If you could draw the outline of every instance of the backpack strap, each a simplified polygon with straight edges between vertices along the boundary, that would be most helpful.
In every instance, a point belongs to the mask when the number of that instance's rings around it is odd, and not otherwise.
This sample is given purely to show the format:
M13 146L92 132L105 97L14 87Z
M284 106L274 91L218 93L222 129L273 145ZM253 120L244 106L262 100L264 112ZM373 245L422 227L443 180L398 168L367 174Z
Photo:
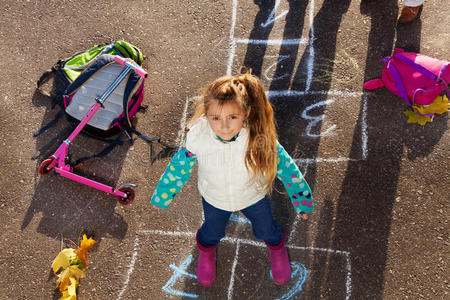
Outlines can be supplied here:
M409 99L401 77L398 71L393 64L389 61L386 66L389 71L392 75L397 91L399 94L405 101L409 106L412 106Z
M38 130L33 133L34 138L35 137L39 135L43 132L47 130L58 122L58 121L64 114L64 110L60 110L53 120L48 123Z
M139 137L147 142L152 146L152 141L156 141L160 143L160 138L151 138L139 132L133 128L129 115L129 102L128 104L129 95L133 90L136 85L143 84L139 75L132 73L127 84L125 88L126 92L125 91L125 96L123 100L123 109L125 121L124 124L124 130L132 144L134 142L130 134L131 133L135 133ZM132 99L137 100L143 91L143 86L137 95L131 96Z
M45 71L38 80L37 83L37 88L40 90L41 85L50 77L50 75L56 72L57 65L56 65L52 67L52 68Z
M79 167L80 166L84 164L84 162L93 158L100 158L105 156L111 152L115 147L119 145L123 145L123 143L121 140L122 134L120 133L117 138L112 140L103 139L101 140L109 144L107 147L106 147L101 151L96 154L89 156L83 157L79 159L73 164L73 168Z
M46 144L41 147L41 148L37 150L31 158L33 160L35 160L45 153L45 152L59 140L63 139L63 138L67 137L67 136L73 128L70 125L61 131Z
M49 69L43 72L43 73L37 81L36 86L37 84L37 90L42 94L49 97L51 97L53 96L49 93L42 90L41 87L44 83L48 81L51 76L55 76L54 75L57 71L62 66L64 62L62 60L58 60L58 62L53 66Z
M62 101L63 97L61 95L57 95L59 96L54 97L52 102L51 109L54 109L57 104L59 104L61 108L61 109L54 118L53 120L48 123L38 130L33 133L34 138L50 128L51 127L55 125L64 114L65 113L64 108L64 106L62 106Z
M442 77L442 76L450 65L450 63L446 63L441 69L439 74L438 77L443 83L444 87L446 91L447 96L450 100L450 90L448 84Z
M398 53L396 53L392 56L396 58L397 58L411 67L421 73L425 76L437 82L440 82L440 80L439 76L436 75L425 67L419 64L405 56Z

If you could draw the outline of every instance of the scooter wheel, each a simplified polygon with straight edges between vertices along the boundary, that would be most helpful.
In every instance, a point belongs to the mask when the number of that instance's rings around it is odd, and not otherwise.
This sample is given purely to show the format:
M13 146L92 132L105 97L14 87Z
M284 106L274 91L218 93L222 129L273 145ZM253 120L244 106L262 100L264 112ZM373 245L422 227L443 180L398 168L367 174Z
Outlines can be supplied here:
M50 169L46 168L54 161L54 158L49 158L45 160L40 164L38 171L40 175L48 175L53 169L54 168Z
M118 190L127 194L127 196L126 197L122 197L118 196L118 203L122 205L127 205L131 203L134 199L135 195L135 193L133 189L129 187L123 187Z

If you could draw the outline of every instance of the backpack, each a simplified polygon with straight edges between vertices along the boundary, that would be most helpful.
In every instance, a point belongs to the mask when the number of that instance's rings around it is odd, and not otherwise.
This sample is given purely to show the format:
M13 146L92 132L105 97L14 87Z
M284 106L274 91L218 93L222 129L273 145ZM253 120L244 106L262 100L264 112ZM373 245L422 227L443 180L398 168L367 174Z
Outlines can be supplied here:
M403 98L410 109L403 112L408 118L408 123L418 123L423 126L428 122L433 121L435 114L441 114L448 111L448 100L450 97L450 90L448 85L450 82L450 66L448 61L441 60L418 53L406 52L400 48L395 48L393 55L381 59L380 62L386 62L381 78L373 79L364 83L364 88L368 90L372 90L385 87L394 94Z
M102 138L109 137L118 133L124 129L130 132L132 127L131 119L133 118L140 107L144 96L144 78L133 72L130 72L127 77L120 83L108 97L100 109L87 124L84 131L91 135ZM113 55L103 54L88 66L67 88L59 98L70 121L78 123L84 118L86 114L96 102L96 98L106 91L113 81L118 77L125 67L116 62Z
M403 98L410 107L415 104L420 105L429 105L440 95L445 91L450 97L450 91L448 85L450 82L450 69L449 62L430 57L425 55L409 52L405 52L400 48L396 48L392 56L381 59L380 62L386 62L381 78L370 80L364 84L364 88L371 90L383 87L384 86L393 93Z
M75 53L75 54L68 58L60 60L50 69L44 72L37 83L38 88L48 79L51 74L54 74L54 84L57 94L62 94L71 83L98 57L103 54L119 55L125 58L129 58L135 61L138 65L142 65L143 59L143 55L140 49L125 41L120 40L109 44L99 45L95 45L89 49Z
M111 92L102 106L83 128L82 132L90 136L101 140L109 144L104 150L97 154L79 159L73 166L76 166L93 157L102 157L109 153L115 146L123 144L121 140L121 134L112 139L105 139L124 131L129 140L133 144L132 133L150 143L151 158L153 155L153 140L161 143L159 138L151 138L142 134L133 128L132 119L140 109L146 109L141 106L144 96L144 78L131 71ZM68 85L64 92L56 96L55 101L61 108L55 119L33 134L37 136L55 124L62 115L66 115L73 128L78 125L101 96L105 93L126 67L116 62L115 55L105 54L100 54L84 68L83 72L77 75L74 81ZM32 158L37 159L49 144L38 151Z

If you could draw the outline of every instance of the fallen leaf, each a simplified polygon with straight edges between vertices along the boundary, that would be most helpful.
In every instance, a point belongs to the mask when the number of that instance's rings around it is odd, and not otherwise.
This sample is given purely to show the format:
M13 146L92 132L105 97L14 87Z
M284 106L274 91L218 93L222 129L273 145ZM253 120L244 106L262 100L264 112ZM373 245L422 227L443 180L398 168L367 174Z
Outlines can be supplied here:
M71 264L69 265L76 266L77 266L80 270L85 271L85 268L80 258L76 257L75 259L71 260Z
M55 274L59 272L56 283L62 293L60 300L76 300L76 292L80 279L85 277L84 271L87 264L87 260L86 258L88 249L92 247L96 241L92 239L83 234L83 236L78 249L67 248L61 251L52 263L52 269Z
M75 296L71 295L68 294L70 293L66 290L62 292L62 296L57 300L76 300L76 294Z
M75 259L77 256L73 249L71 248L66 248L59 252L59 253L52 263L52 268L54 273L56 274L60 269L61 268L65 269L66 268L71 264L71 260Z
M68 287L68 292L69 296L77 298L76 297L76 290L78 283L78 282L74 277L70 277L70 285Z
M62 292L67 289L71 280L70 278L72 277L76 280L76 284L78 284L79 279L85 277L84 271L80 270L78 267L74 266L70 266L65 269L65 270L61 272L58 276L59 277L56 282L59 287L60 291Z
M86 238L88 237L84 234L80 244L80 247L74 251L77 256L82 262L85 268L87 267L87 250L92 247L95 243L95 240L91 238Z
M429 116L422 116L418 114L417 113L417 112L411 110L407 110L403 112L408 118L407 124L408 123L417 123L423 126L428 122L432 122L432 118Z
M426 106L422 106L414 105L413 107L422 114L442 114L448 111L449 103L448 104L448 99L446 95L442 96L438 96L430 105Z

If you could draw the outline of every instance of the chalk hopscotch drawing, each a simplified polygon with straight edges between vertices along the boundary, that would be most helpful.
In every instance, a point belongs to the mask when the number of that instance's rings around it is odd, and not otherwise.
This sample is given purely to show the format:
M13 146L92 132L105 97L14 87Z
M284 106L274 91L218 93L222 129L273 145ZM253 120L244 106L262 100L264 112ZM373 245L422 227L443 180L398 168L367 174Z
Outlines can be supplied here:
M272 71L272 69L285 60L289 59L292 56L288 55L275 55L277 56L266 55L265 58L277 58L277 60L266 68L266 71L264 72L264 76L267 80L274 81L283 79L291 76L291 74L287 73L284 74L277 77L269 77L268 73Z
M170 294L183 297L194 298L198 298L199 295L195 294L187 293L182 291L174 290L173 287L177 281L181 276L185 276L190 277L197 280L197 276L194 274L189 273L186 271L189 266L193 261L193 257L191 253L180 265L181 266L176 266L172 264L169 266L174 272L172 276L163 287L162 290Z
M336 125L333 124L324 131L319 134L316 134L311 132L313 127L317 124L321 122L325 118L323 114L318 116L309 115L308 112L313 109L317 107L330 105L335 101L331 99L326 100L318 102L314 104L310 105L303 111L301 116L305 119L310 121L309 122L306 128L306 135L310 136L311 137L315 137L326 136L331 134L332 130L336 128Z
M331 79L339 83L348 83L353 81L357 78L355 75L362 72L354 56L350 55L348 49L343 48L336 51L336 57L333 58L335 59L323 58L318 59L314 62L314 66L319 72L312 78L312 82L316 82L331 81ZM343 69L348 70L348 74L339 74L333 73L334 69Z
M280 14L277 16L275 16L276 11L281 1L282 0L277 0L274 7L269 16L267 21L262 23L261 22L261 27L265 28L266 27L273 23L278 19L283 17L287 14L289 10L285 10Z
M230 221L237 222L235 223L251 224L251 223L247 218L243 217L236 213L232 213L230 217Z
M141 241L141 237L160 235L166 236L169 238L186 238L191 241L195 236L195 232L179 232L155 230L139 230L136 234L132 256L125 281L117 299L120 300L124 294L127 288L137 260L139 251L143 248L147 248ZM190 253L178 266L172 264L168 267L174 271L172 275L161 289L168 294L183 297L196 298L200 295L174 289L174 285L179 281L184 279L183 276L196 280L196 275L187 272L188 267L193 263L193 257ZM351 264L350 253L346 251L337 250L313 247L303 247L290 244L286 244L287 248L291 251L305 251L310 252L312 251L322 253L326 255L335 255L344 258L345 263L346 283L346 299L350 299L351 293ZM225 237L221 242L226 243L230 243L236 246L227 293L227 300L233 300L234 282L236 277L235 272L239 259L240 244L266 248L265 243L257 241L239 238ZM300 293L307 278L308 272L305 266L299 262L291 261L292 273L291 278L293 279L288 287L288 291L278 299L283 300L292 299L293 296Z
M306 53L306 67L307 71L304 91L279 90L271 90L268 94L268 98L284 97L286 98L291 97L295 99L307 95L322 95L327 96L334 95L342 97L361 97L362 101L361 132L362 159L367 159L367 142L368 138L367 133L366 113L367 107L367 95L362 93L356 93L336 91L310 91L311 84L313 81L313 71L315 63L315 51L313 42L315 38L314 23L313 25L315 0L309 1L309 39L280 39L254 40L235 37L235 29L237 22L237 16L238 0L232 0L232 18L230 32L230 46L227 70L227 75L231 75L236 52L236 48L238 44L263 44L268 46L295 45L306 44L308 49ZM324 120L324 115L316 116L309 114L314 108L333 104L335 100L329 99L324 99L306 107L300 116L309 122L304 133L311 138L322 138L332 134L337 125L333 124L318 134L312 132L313 127ZM296 164L305 168L304 174L306 174L309 164L323 162L327 162L337 163L354 159L345 157L325 158L317 158L313 158L299 159L295 159ZM349 299L351 295L351 277L350 254L342 251L327 249L314 249L317 251L327 251L327 252L344 254L347 259L346 299ZM277 0L266 22L261 23L261 27L266 27L288 14L289 10L284 10L276 16L276 11L279 7L281 0ZM267 57L276 59L276 62L268 66L264 73L265 78L269 80L279 80L292 75L287 73L275 78L270 78L268 74L278 64L282 61L291 58L287 55L280 55L277 57ZM292 227L288 240L290 242L295 233L300 218L297 216ZM327 76L331 76L329 71L331 67L321 60L319 67L327 69L323 73ZM304 269L296 266L292 268L297 273ZM292 291L300 291L303 284L302 282L297 289L293 288ZM287 293L281 299L289 299L291 294ZM352 61L353 65L357 69L356 62ZM306 280L306 274L303 278Z
M180 279L184 276L192 278L196 280L197 276L194 274L187 272L187 268L190 266L193 261L193 257L190 253L187 258L178 266L172 264L169 266L174 272L172 276L163 287L162 290L169 294L182 297L194 298L198 298L199 295L173 289L173 287L179 279ZM291 267L292 271L291 276L292 286L287 293L283 294L280 298L275 298L278 300L286 300L290 299L294 296L299 292L302 291L302 287L306 280L308 272L305 266L298 262L291 262ZM272 269L269 272L271 279L272 277Z
M229 38L230 40L230 47L227 68L227 75L232 75L233 64L236 54L236 48L238 44L259 44L268 46L297 45L303 44L307 45L308 50L304 54L306 58L306 86L304 91L281 90L270 90L267 96L271 99L280 97L296 99L303 96L324 94L324 96L335 95L342 97L361 97L362 102L361 133L362 160L365 160L367 156L367 146L366 103L367 99L366 94L341 91L310 91L311 83L318 80L327 79L331 76L332 65L346 63L351 67L358 71L359 67L354 59L350 57L344 48L342 55L338 55L334 61L322 61L316 62L314 45L315 35L313 20L314 20L314 14L315 0L309 1L309 38L293 39L274 39L260 40L241 38L235 36L235 27L238 22L237 17L238 0L232 0L232 18ZM333 105L334 101L323 99L322 101L310 105L306 107L300 117L304 119L308 122L304 135L313 138L321 138L332 134L337 125L333 124L318 133L314 132L313 128L326 118L326 115L314 116L307 113L319 106ZM281 62L290 58L290 55L268 56L264 57L271 59L275 58L276 61L268 66L263 74L266 79L274 81L293 75L286 73L274 78L269 76L273 68ZM264 28L274 23L287 15L290 10L283 10L277 14L277 10L280 6L281 0L277 0L266 21L259 25ZM311 163L326 162L331 162L338 163L355 159L344 157L336 157L334 158L311 158L297 159L295 163L302 163L308 165ZM322 71L324 78L313 78L313 71L314 67L318 68ZM339 80L347 82L354 78L338 78Z
M362 160L367 158L367 126L366 121L367 95L359 92L333 91L309 91L312 80L313 68L315 61L315 52L312 42L315 38L313 22L314 12L314 0L309 1L310 39L284 39L253 40L235 37L235 30L237 19L238 0L232 0L231 26L229 38L230 42L227 69L227 75L231 75L237 44L261 44L277 46L290 44L294 45L305 44L309 47L306 63L307 71L305 91L277 90L272 90L267 93L269 98L285 97L296 101L300 97L311 95L317 95L347 97L361 97L362 101L361 128ZM335 255L343 257L345 262L345 267L343 271L346 275L345 282L345 299L350 299L352 291L351 266L350 252L345 251L313 247L302 247L291 244L301 217L297 216L294 221L288 238L287 249L323 253L327 255ZM132 276L141 246L141 236L162 235L172 237L187 238L191 241L195 236L195 232L178 232L155 230L141 230L136 233L132 255L124 283L117 299L121 299L125 292ZM197 299L199 295L175 289L175 284L185 278L196 279L196 275L187 271L194 259L190 253L179 265L172 264L168 266L174 272L162 288L165 293L177 296ZM292 283L287 287L288 291L277 299L284 300L291 299L300 293L308 276L307 268L301 262L292 261ZM305 131L308 136L317 138L330 135L337 125L332 125L318 134L312 133L312 129L315 125L323 120L325 116L313 116L308 113L316 107L334 104L332 99L325 99L306 107L300 116L309 121ZM221 242L232 243L236 247L227 294L227 300L233 299L233 293L236 267L238 263L240 244L261 247L265 247L264 243L252 240L226 237ZM317 158L295 159L296 164L302 166L304 176L310 163L338 163L353 160L345 157L336 158ZM185 129L189 106L197 98L193 97L186 99L176 143L180 146L185 136ZM274 8L265 22L261 23L261 27L266 27L287 15L289 11L285 10L277 14L276 11L282 0L277 0ZM265 79L278 80L282 78L270 78L268 74L279 61L288 59L288 55L268 58L276 58L276 63L271 64L264 72ZM246 224L250 223L247 219L237 214L231 214L230 221ZM291 74L283 74L282 76L291 76Z
M308 272L306 268L303 264L295 262L291 262L291 280L294 280L294 283L292 287L289 291L279 298L275 299L278 300L286 300L290 299L299 292L302 291L302 287L307 278ZM272 271L270 271L270 277L273 278L272 275Z

